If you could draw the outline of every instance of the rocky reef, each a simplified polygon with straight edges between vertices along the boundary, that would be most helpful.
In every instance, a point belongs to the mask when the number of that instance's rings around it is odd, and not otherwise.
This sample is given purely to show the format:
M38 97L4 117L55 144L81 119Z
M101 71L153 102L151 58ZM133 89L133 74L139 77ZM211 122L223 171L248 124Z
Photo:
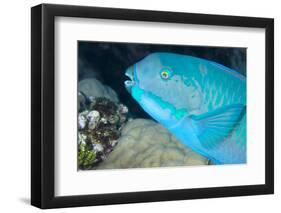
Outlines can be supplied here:
M119 102L116 92L109 87L103 84L98 80L94 78L88 78L80 81L78 85L79 90L78 99L78 110L80 111L88 107L86 105L91 104L88 102L91 102L91 98L103 97L106 98L115 103Z
M111 152L116 145L117 141L121 134L121 130L127 119L128 108L122 104L117 104L113 102L107 98L103 97L99 97L97 98L91 98L91 102L87 109L78 114L78 167L81 169L92 169L99 163L106 159L107 155Z
M88 78L79 82L79 93L78 104L79 108L78 119L78 166L79 170L99 169L143 168L150 167L182 166L195 165L204 165L208 164L208 160L190 149L184 146L163 127L151 119L134 119L129 113L128 107L121 103L118 98L116 93L109 87L104 85L98 80L94 78Z

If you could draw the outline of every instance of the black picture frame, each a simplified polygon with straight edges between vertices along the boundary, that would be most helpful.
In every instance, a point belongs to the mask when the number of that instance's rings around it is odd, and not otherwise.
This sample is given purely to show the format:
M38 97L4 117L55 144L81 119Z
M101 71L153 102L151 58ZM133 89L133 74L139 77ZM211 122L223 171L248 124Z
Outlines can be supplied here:
M274 20L270 18L245 17L172 12L107 8L97 7L73 6L46 4L42 4L31 8L31 124L31 204L40 208L53 208L83 206L113 204L145 202L206 198L210 198L266 194L270 194L274 193ZM232 186L208 188L168 190L123 193L101 194L64 196L56 197L54 194L55 185L54 156L55 107L54 62L55 57L54 52L55 48L54 43L54 21L57 16L69 17L92 18L154 22L191 24L261 28L265 29L266 34L265 65L266 104L265 153L265 184L258 185Z

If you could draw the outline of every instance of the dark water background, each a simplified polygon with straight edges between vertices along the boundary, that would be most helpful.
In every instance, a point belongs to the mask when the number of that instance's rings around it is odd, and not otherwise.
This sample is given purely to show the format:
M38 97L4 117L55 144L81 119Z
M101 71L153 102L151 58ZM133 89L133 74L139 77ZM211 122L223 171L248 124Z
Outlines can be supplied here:
M78 75L79 81L87 78L94 77L100 80L104 84L110 86L118 95L120 102L128 106L130 112L134 117L143 118L150 118L148 114L137 104L126 90L124 86L124 81L128 79L124 74L126 69L131 65L137 62L149 54L156 52L168 52L188 55L207 59L221 64L237 71L246 76L246 48L213 47L194 46L172 45L141 44L131 43L99 42L94 42L78 41L78 57L79 61L78 68Z

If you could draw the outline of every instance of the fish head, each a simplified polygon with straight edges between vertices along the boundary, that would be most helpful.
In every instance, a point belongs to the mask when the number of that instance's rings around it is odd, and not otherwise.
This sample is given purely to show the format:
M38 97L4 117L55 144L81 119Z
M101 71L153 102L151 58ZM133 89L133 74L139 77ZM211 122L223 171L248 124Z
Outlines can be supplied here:
M176 82L181 81L180 77L176 75L171 65L166 62L168 61L163 61L160 53L156 53L146 56L145 58L129 67L126 71L125 75L131 79L129 81L125 81L125 85L128 91L131 92L133 87L134 86L138 87L159 97L160 97L164 100L168 100L171 95L176 89L172 86ZM171 99L168 103L172 103Z
M131 92L137 88L149 93L169 105L173 106L177 110L189 110L197 107L201 104L202 100L202 96L199 89L190 72L188 71L192 69L187 66L192 66L192 63L188 64L185 59L184 64L181 55L166 53L154 53L145 57L145 58L131 66L126 70L126 74L131 80L125 81L125 85L127 89L139 103L140 96L134 97L134 93Z

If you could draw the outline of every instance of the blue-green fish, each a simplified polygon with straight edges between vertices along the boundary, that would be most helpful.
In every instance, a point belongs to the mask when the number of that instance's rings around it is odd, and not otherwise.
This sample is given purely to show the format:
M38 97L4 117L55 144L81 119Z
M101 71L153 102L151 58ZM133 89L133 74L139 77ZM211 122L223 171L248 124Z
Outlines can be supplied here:
M215 164L233 164L246 163L246 77L237 72L217 63L207 60L191 56L169 53L164 53L160 52L151 54L127 69L125 74L131 79L124 82L126 87L133 97L148 114L166 128L185 145L208 158Z

